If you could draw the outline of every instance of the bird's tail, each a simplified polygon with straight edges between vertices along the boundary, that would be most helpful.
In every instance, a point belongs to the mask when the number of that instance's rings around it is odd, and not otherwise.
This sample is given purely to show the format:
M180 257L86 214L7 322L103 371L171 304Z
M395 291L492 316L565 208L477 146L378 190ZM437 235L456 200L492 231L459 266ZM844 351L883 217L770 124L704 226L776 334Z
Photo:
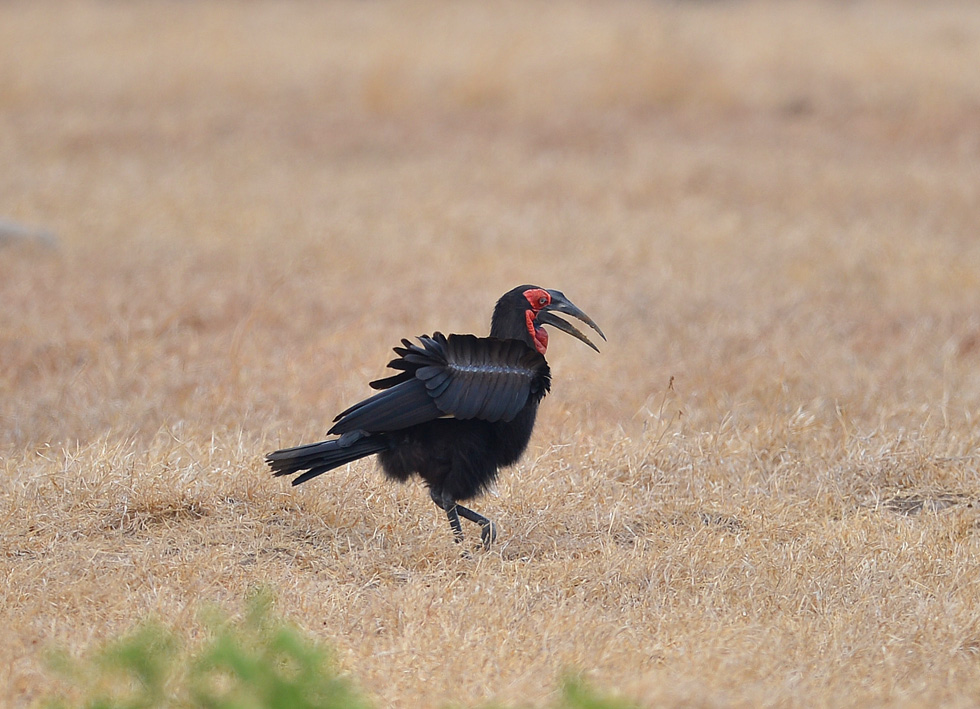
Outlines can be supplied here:
M293 485L297 485L321 474L345 464L382 451L388 448L388 442L384 436L370 435L350 440L350 433L340 438L281 450L267 454L266 461L275 476L288 475L305 470L306 472L291 481Z

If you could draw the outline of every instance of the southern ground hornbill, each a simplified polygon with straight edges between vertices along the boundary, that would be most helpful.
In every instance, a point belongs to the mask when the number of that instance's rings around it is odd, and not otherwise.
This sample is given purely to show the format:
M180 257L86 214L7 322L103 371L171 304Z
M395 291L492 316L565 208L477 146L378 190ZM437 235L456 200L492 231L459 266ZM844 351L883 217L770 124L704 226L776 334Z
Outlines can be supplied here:
M493 483L500 467L516 463L528 445L540 401L550 388L550 370L544 356L549 341L544 325L553 326L598 349L583 333L554 313L558 312L577 317L606 339L598 326L560 292L525 284L504 294L495 305L489 337L438 333L418 338L420 345L406 340L393 350L398 356L387 365L398 373L369 384L380 392L340 413L328 433L338 438L268 453L266 460L276 477L306 471L292 481L294 486L358 458L378 453L383 472L400 482L417 473L428 487L433 502L446 512L457 543L462 540L461 516L480 525L483 544L488 547L497 534L491 520L457 503L480 495Z

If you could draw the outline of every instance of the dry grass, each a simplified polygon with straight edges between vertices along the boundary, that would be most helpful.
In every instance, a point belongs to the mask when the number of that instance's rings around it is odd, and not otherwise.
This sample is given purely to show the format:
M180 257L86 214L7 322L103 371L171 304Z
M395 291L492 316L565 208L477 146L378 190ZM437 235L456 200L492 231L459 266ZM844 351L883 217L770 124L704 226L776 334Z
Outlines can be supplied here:
M0 14L0 216L55 231L61 246L5 245L0 254L0 697L9 705L30 704L46 687L41 650L56 641L80 652L155 613L195 637L203 601L239 608L247 588L271 585L286 615L337 649L340 662L383 708L488 701L546 703L562 670L581 668L594 683L659 706L974 706L980 697L979 459L980 135L980 9L971 2L743 3L235 3L194 3L2 3ZM550 358L556 378L528 456L477 506L500 524L500 545L464 559L420 486L393 487L365 462L295 490L266 474L260 456L273 447L317 438L338 409L364 393L399 337L437 329L484 332L493 298L526 280L562 289L600 323L611 339L600 357L559 333Z

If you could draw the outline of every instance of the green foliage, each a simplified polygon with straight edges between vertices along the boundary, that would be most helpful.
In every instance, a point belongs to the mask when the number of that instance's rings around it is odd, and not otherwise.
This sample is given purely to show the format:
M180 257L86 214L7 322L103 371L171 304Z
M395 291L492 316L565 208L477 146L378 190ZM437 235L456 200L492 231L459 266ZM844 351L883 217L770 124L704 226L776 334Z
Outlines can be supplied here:
M561 699L556 709L635 709L636 705L625 701L603 696L597 693L586 684L582 678L575 676L567 676L563 683Z
M47 704L50 709L82 708L89 709L366 709L370 706L332 666L327 650L273 614L271 595L260 591L250 598L244 618L234 622L215 610L209 614L210 638L194 652L183 647L176 635L158 622L145 623L127 636L112 642L87 659L73 660L66 652L53 653L49 664L71 685L69 690ZM634 709L632 704L599 696L576 675L565 678L555 709Z
M171 631L156 623L147 623L119 641L112 642L87 660L75 661L63 652L52 657L52 667L73 685L72 698L62 697L47 704L52 708L83 707L90 709L149 709L153 708L250 709L365 709L369 706L334 669L325 650L271 613L271 596L259 592L250 599L244 619L232 623L215 612L211 614L212 637L195 653L185 650Z
M266 594L256 594L251 600L244 622L240 624L227 623L219 629L213 640L193 665L190 682L193 705L210 709L291 709L351 709L368 706L330 666L328 653L320 646L305 637L297 630L274 618L271 613L271 597Z
M81 690L88 698L82 701L69 701L63 698L50 702L49 706L56 708L78 706L90 709L141 709L154 707L179 706L168 702L168 683L172 680L179 646L175 636L157 623L147 623L128 635L109 644L84 663L75 661L65 652L57 652L50 657L50 665L76 688Z
M590 686L581 676L574 674L567 674L562 681L560 695L549 705L549 709L638 709L638 705L621 699L617 699L599 693ZM507 706L494 703L484 707L484 709L508 709ZM520 709L528 709L523 704Z

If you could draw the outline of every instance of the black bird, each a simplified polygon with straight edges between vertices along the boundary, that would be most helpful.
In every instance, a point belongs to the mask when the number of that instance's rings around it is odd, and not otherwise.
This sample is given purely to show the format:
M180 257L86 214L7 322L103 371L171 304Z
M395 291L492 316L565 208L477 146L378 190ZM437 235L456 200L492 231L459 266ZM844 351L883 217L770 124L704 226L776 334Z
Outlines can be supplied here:
M398 373L369 384L380 392L340 413L328 433L339 438L272 452L265 458L276 477L306 471L291 482L294 486L349 462L377 453L384 473L400 482L417 473L428 487L433 502L446 512L457 543L463 538L459 515L480 525L483 543L487 548L497 535L491 520L457 503L480 495L495 481L499 468L517 463L529 443L539 403L550 389L550 370L544 356L548 345L548 333L542 327L549 324L577 338L598 352L598 348L580 331L554 313L558 312L577 317L606 339L598 326L559 291L524 284L501 296L494 309L489 337L438 333L418 338L420 345L404 339L389 367Z

